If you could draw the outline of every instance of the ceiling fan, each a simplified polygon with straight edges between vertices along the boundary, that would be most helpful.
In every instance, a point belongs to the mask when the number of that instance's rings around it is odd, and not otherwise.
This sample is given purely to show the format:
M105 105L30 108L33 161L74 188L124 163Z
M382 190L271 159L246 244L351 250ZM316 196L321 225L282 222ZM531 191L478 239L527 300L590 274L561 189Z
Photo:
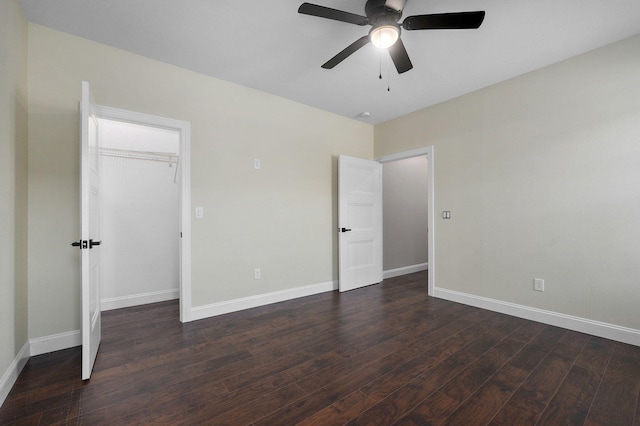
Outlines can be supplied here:
M370 42L375 46L383 49L387 48L398 73L402 73L411 70L413 66L400 36L400 27L407 31L418 30L457 29L476 29L483 23L485 11L462 12L418 15L410 16L398 23L407 0L367 0L365 7L365 16L304 2L298 9L299 13L363 26L368 25L372 26L369 34L358 39L321 66L326 69L332 69L355 52Z

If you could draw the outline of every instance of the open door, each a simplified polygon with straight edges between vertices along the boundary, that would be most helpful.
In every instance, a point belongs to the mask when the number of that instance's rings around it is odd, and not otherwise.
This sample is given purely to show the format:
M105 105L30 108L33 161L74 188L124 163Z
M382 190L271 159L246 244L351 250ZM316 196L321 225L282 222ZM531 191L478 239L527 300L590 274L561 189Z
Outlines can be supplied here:
M81 255L81 265L82 367L82 379L86 380L90 378L101 338L101 320L99 287L100 269L100 242L99 204L100 196L98 152L98 123L95 110L95 102L88 83L82 81L82 99L80 109L80 170L81 240L73 244L79 246Z
M338 174L339 271L339 288L341 292L362 287L382 281L382 255L383 251L382 240L382 166L379 162L340 155L339 159Z

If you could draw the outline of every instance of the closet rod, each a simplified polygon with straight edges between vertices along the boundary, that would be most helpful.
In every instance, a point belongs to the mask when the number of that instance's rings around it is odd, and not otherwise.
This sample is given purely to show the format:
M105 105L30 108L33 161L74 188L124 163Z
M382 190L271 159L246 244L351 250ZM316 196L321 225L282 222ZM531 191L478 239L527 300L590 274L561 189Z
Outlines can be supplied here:
M157 152L124 150L120 149L106 148L100 148L99 155L112 157L136 159L152 161L167 162L171 165L174 164L178 164L180 155L176 154Z

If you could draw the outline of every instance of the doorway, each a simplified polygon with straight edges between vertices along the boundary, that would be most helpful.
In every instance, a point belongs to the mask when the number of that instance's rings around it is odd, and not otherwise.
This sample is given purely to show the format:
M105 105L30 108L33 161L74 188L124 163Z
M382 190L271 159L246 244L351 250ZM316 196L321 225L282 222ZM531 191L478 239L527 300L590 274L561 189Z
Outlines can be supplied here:
M426 178L426 189L427 193L426 208L426 226L427 250L428 287L428 295L433 296L434 292L436 275L435 254L435 242L434 199L434 170L435 166L433 145L428 147L402 152L377 158L380 163L385 164L407 159L424 158L423 164L426 169L426 173L421 174L420 180ZM386 220L394 220L394 217L388 218L387 216ZM388 194L384 193L383 200ZM424 221L422 224L416 226L424 226ZM388 216L388 211L383 213ZM414 271L406 271L407 273Z
M180 136L177 130L107 119L98 118L100 145L99 152L101 188L101 232L110 238L102 245L100 291L102 311L175 299L179 299L180 181L181 177L178 172L180 164Z
M102 249L107 252L106 264L102 264L104 281L101 303L106 310L178 298L180 305L180 322L191 322L191 268L190 126L187 122L98 105L96 111L99 122L100 152L101 165L106 167L107 175L102 182L110 204L100 210L106 221Z
M383 205L384 279L426 270L428 269L428 160L426 156L420 156L383 163Z

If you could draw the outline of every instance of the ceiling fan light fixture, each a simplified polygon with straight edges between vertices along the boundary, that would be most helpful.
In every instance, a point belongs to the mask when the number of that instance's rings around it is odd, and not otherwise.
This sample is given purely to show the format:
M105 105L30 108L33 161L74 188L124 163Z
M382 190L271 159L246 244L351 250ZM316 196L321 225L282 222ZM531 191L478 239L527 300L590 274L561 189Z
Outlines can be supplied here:
M390 47L394 45L399 38L400 30L398 25L388 24L383 24L372 28L369 35L371 43L376 47L381 49L385 49Z

